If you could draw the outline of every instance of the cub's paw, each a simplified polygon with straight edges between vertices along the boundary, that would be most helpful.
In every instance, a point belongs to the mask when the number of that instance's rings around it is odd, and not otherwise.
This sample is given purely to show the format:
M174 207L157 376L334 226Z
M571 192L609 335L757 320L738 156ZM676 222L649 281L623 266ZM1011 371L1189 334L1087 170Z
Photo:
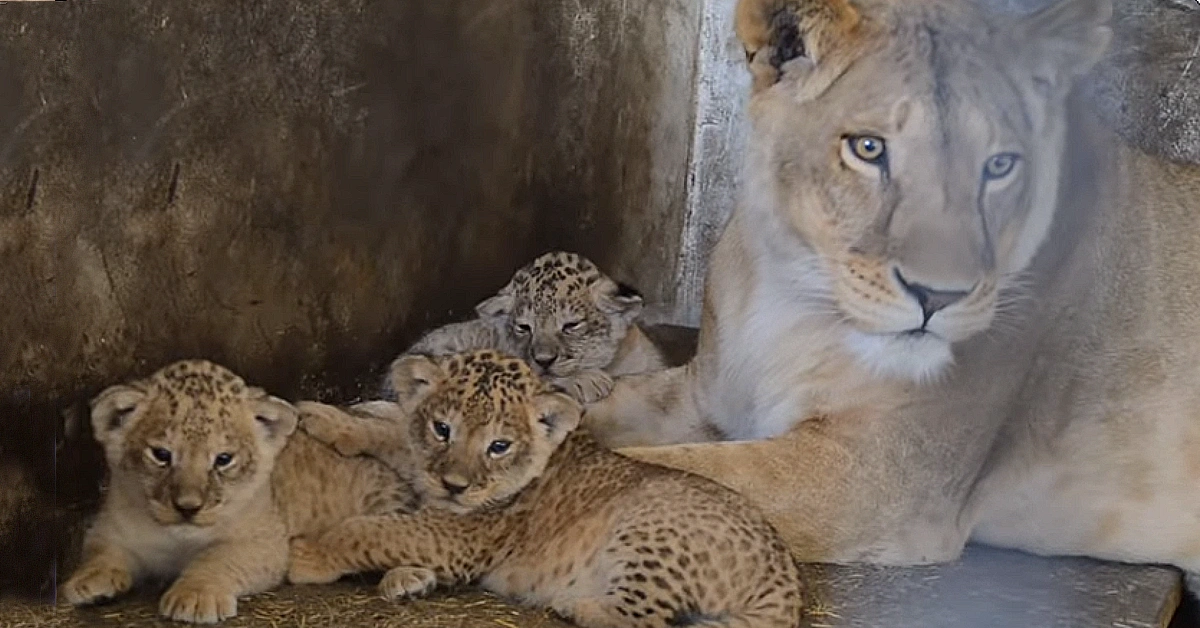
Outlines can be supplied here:
M404 419L405 415L402 409L398 403L391 401L376 400L357 403L349 407L350 413L362 416L366 416L387 421L395 422Z
M294 584L325 584L335 582L344 574L327 556L316 543L304 538L296 538L291 543L289 553L289 565L287 577L288 581Z
M226 588L202 582L180 580L165 592L160 600L159 611L161 615L176 621L195 623L212 624L236 616L237 612L237 596Z
M558 379L555 383L564 388L568 394L583 404L593 403L605 398L611 393L614 385L613 379L606 372L599 370L585 370L571 377Z
M85 565L74 574L60 589L60 593L68 604L75 606L90 604L110 599L127 591L132 587L132 575L124 569L99 564L97 565Z
M434 572L428 569L415 567L396 567L386 572L379 584L380 591L388 599L417 596L424 594L433 588L437 582Z
M323 404L308 402L299 402L296 407L300 412L300 428L316 440L331 446L340 454L348 457L363 454L362 445L354 435L347 423L347 418L341 414L339 410Z

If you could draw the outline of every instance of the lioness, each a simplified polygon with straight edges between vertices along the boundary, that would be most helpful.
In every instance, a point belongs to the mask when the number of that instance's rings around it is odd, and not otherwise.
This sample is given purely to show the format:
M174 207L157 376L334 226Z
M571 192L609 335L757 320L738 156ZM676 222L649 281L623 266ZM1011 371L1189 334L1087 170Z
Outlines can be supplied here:
M1022 18L990 14L965 0L741 0L736 25L755 79L750 107L752 126L741 201L712 256L697 358L684 368L618 380L611 397L589 408L590 422L611 435L638 421L710 421L736 442L628 448L625 455L694 472L739 490L763 508L802 560L912 564L954 559L968 539L1031 551L1200 568L1200 227L1200 169L1162 162L1120 143L1081 108L1072 83L1099 60L1109 41L1109 0L1066 0Z

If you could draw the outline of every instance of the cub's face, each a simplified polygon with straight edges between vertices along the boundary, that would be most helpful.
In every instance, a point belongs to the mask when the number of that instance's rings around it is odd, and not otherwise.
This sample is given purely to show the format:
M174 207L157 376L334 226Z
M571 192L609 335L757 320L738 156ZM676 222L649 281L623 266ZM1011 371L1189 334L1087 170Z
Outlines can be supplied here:
M1062 0L1048 10L1021 18L990 16L963 0L888 1L884 0L741 0L738 9L738 32L750 57L754 83L744 208L780 275L785 295L800 309L826 313L844 328L845 347L872 371L918 380L935 375L952 361L951 345L988 329L1004 304L1002 294L1027 267L1047 235L1057 203L1067 116L1066 99L1075 77L1091 68L1107 45L1109 5L1102 0Z
M613 360L619 345L643 307L643 299L636 291L613 281L588 260L573 253L553 252L541 256L518 271L510 281L497 295L482 302L476 309L480 317L491 321L504 335L508 345L539 374L567 378L585 369L603 369Z
M568 396L546 389L544 383L522 360L483 351L435 359L419 356L405 356L394 362L389 375L401 406L407 410L417 489L430 505L461 514L500 504L517 494L542 473L555 450L578 424L582 408Z
M161 525L208 527L236 514L251 499L263 497L259 490L270 476L276 455L296 426L296 411L287 402L266 395L262 390L246 386L239 376L211 362L190 360L174 363L143 380L106 389L92 401L92 422L95 436L105 450L112 477L112 491L134 491L134 503L144 503L150 516Z

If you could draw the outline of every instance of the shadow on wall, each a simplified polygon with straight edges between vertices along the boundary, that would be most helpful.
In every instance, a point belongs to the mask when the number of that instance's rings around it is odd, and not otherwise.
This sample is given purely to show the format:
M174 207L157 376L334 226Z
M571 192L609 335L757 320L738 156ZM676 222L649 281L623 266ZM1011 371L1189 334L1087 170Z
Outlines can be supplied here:
M370 393L378 368L424 329L466 314L475 302L500 287L516 267L550 247L578 250L655 301L670 294L687 155L688 107L661 110L691 78L645 49L686 13L676 1L629 9L608 2L583 15L545 0L368 3L362 0L261 0L251 3L154 1L149 2L8 4L0 29L0 292L0 338L0 534L21 551L0 556L0 587L49 592L50 558L69 534L47 537L47 521L74 526L64 512L94 505L103 464L90 436L85 403L103 387L184 357L214 358L281 396L343 400Z

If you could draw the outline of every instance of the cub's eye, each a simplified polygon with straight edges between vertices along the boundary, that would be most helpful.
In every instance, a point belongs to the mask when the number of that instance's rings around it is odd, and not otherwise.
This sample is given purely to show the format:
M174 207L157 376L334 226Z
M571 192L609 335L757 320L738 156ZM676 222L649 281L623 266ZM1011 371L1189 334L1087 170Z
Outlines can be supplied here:
M845 140L850 151L855 157L867 163L874 165L880 165L884 163L886 159L886 144L884 139L876 136L862 135L860 136L848 136Z
M523 323L519 323L514 325L513 330L518 335L527 335L531 333L531 326Z
M451 429L449 425L441 421L432 421L431 426L432 430L439 441L446 442L449 440L451 433Z
M213 467L217 469L221 469L229 466L233 461L233 455L230 453L219 453L214 459Z
M171 452L161 447L153 447L149 449L150 456L154 459L153 460L163 466L171 465L172 457Z
M495 440L490 443L488 447L487 452L490 456L497 457L504 455L510 450L511 442L506 440Z
M984 169L984 178L988 180L994 180L1006 177L1014 170L1021 156L1014 153L1001 153L992 156L985 162Z
M562 331L565 333L575 333L584 330L584 321L575 321L566 323L562 327Z

